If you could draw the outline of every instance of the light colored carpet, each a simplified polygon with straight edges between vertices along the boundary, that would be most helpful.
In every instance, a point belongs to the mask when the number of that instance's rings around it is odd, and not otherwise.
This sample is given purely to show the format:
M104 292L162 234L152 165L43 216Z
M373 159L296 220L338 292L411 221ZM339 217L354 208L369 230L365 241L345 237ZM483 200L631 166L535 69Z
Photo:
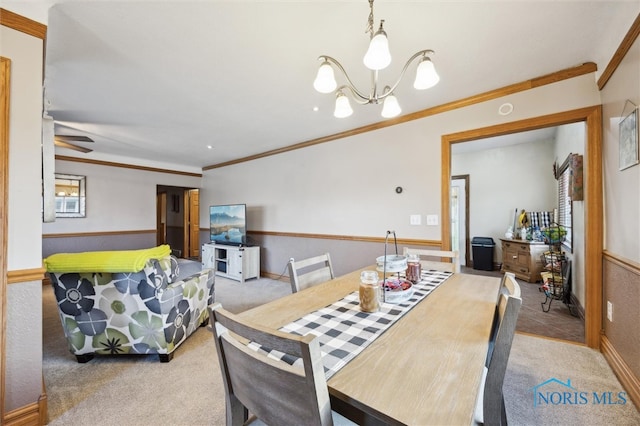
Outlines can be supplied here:
M52 289L45 285L43 289L44 375L48 399L49 425L95 425L223 425L225 421L224 392L213 340L209 327L200 328L181 345L170 363L159 363L157 356L139 356L97 357L85 364L78 364L67 348L57 311ZM600 406L591 404L585 405L533 407L533 387L553 377L563 381L570 379L572 385L580 391L617 393L623 390L601 354L585 347L526 335L516 335L505 380L505 396L510 424L517 425L640 425L640 415L630 401L623 405ZM216 276L216 300L232 312L239 312L290 293L290 283L265 279L247 281L243 284ZM180 267L183 273L187 273L186 267Z
M521 334L515 334L503 389L509 423L520 426L537 425L591 425L595 426L608 425L640 425L640 414L637 409L625 394L623 388L601 353L582 345ZM535 389L534 388L550 379L556 379L564 384L570 381L571 389L555 381ZM535 391L542 393L546 399L540 399L534 404Z

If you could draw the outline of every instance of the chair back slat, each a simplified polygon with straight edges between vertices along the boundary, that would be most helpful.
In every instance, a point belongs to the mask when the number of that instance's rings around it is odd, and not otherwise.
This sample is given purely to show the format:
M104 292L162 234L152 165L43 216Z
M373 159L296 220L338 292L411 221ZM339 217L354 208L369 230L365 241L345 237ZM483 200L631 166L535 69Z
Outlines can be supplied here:
M502 286L501 284L501 289L504 289L506 295L509 295L515 297L520 298L521 296L520 288L516 280L515 274L510 272L506 272L503 277Z
M411 254L416 254L420 256L422 268L427 269L439 270L448 272L459 273L461 269L460 264L458 251L429 250L427 249L415 249L404 247L403 252L404 256Z
M297 261L293 258L289 261L288 265L292 291L294 293L335 278L329 253L325 254L302 260Z

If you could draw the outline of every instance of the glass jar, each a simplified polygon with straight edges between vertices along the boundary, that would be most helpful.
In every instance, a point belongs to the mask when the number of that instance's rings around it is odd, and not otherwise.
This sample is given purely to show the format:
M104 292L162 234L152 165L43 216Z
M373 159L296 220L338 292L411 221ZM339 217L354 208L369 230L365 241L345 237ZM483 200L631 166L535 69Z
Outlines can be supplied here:
M380 287L378 283L378 275L376 271L365 270L361 274L361 280L359 288L359 295L360 309L364 312L377 312L379 308Z
M421 278L421 265L419 255L415 254L409 254L407 257L407 262L406 279L414 284L418 283Z

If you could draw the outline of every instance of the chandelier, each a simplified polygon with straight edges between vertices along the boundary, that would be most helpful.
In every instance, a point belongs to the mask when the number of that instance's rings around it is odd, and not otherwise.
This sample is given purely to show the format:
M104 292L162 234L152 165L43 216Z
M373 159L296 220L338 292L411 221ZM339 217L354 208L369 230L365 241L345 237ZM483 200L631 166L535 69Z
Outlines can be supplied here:
M420 58L417 68L414 84L414 89L423 90L432 87L438 83L439 77L430 58L435 52L431 50L423 50L416 53L406 62L396 82L391 86L386 85L380 94L378 88L378 71L387 67L391 61L391 56L389 50L387 35L383 28L384 20L380 20L380 28L374 33L374 27L373 0L369 0L370 10L366 32L370 34L370 42L369 47L363 59L364 65L371 70L372 78L372 83L368 94L363 93L355 87L342 65L335 59L326 55L319 56L318 60L322 61L314 83L314 88L321 93L335 93L336 100L334 116L338 118L349 117L353 112L349 100L345 92L350 93L354 101L362 105L383 103L381 115L385 118L391 118L401 114L401 108L395 95L394 91L402 79L407 69L414 60ZM347 83L338 87L332 64L344 75Z

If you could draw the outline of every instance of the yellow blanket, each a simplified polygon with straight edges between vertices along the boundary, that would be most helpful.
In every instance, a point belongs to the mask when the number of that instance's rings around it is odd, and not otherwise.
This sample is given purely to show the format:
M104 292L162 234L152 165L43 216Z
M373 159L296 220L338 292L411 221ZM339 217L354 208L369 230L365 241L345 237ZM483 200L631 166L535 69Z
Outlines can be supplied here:
M171 251L169 245L162 245L154 248L135 250L107 251L102 251L75 253L60 253L49 256L44 261L47 272L75 272L79 273L94 272L137 272L142 270L149 259L159 259L170 255Z

